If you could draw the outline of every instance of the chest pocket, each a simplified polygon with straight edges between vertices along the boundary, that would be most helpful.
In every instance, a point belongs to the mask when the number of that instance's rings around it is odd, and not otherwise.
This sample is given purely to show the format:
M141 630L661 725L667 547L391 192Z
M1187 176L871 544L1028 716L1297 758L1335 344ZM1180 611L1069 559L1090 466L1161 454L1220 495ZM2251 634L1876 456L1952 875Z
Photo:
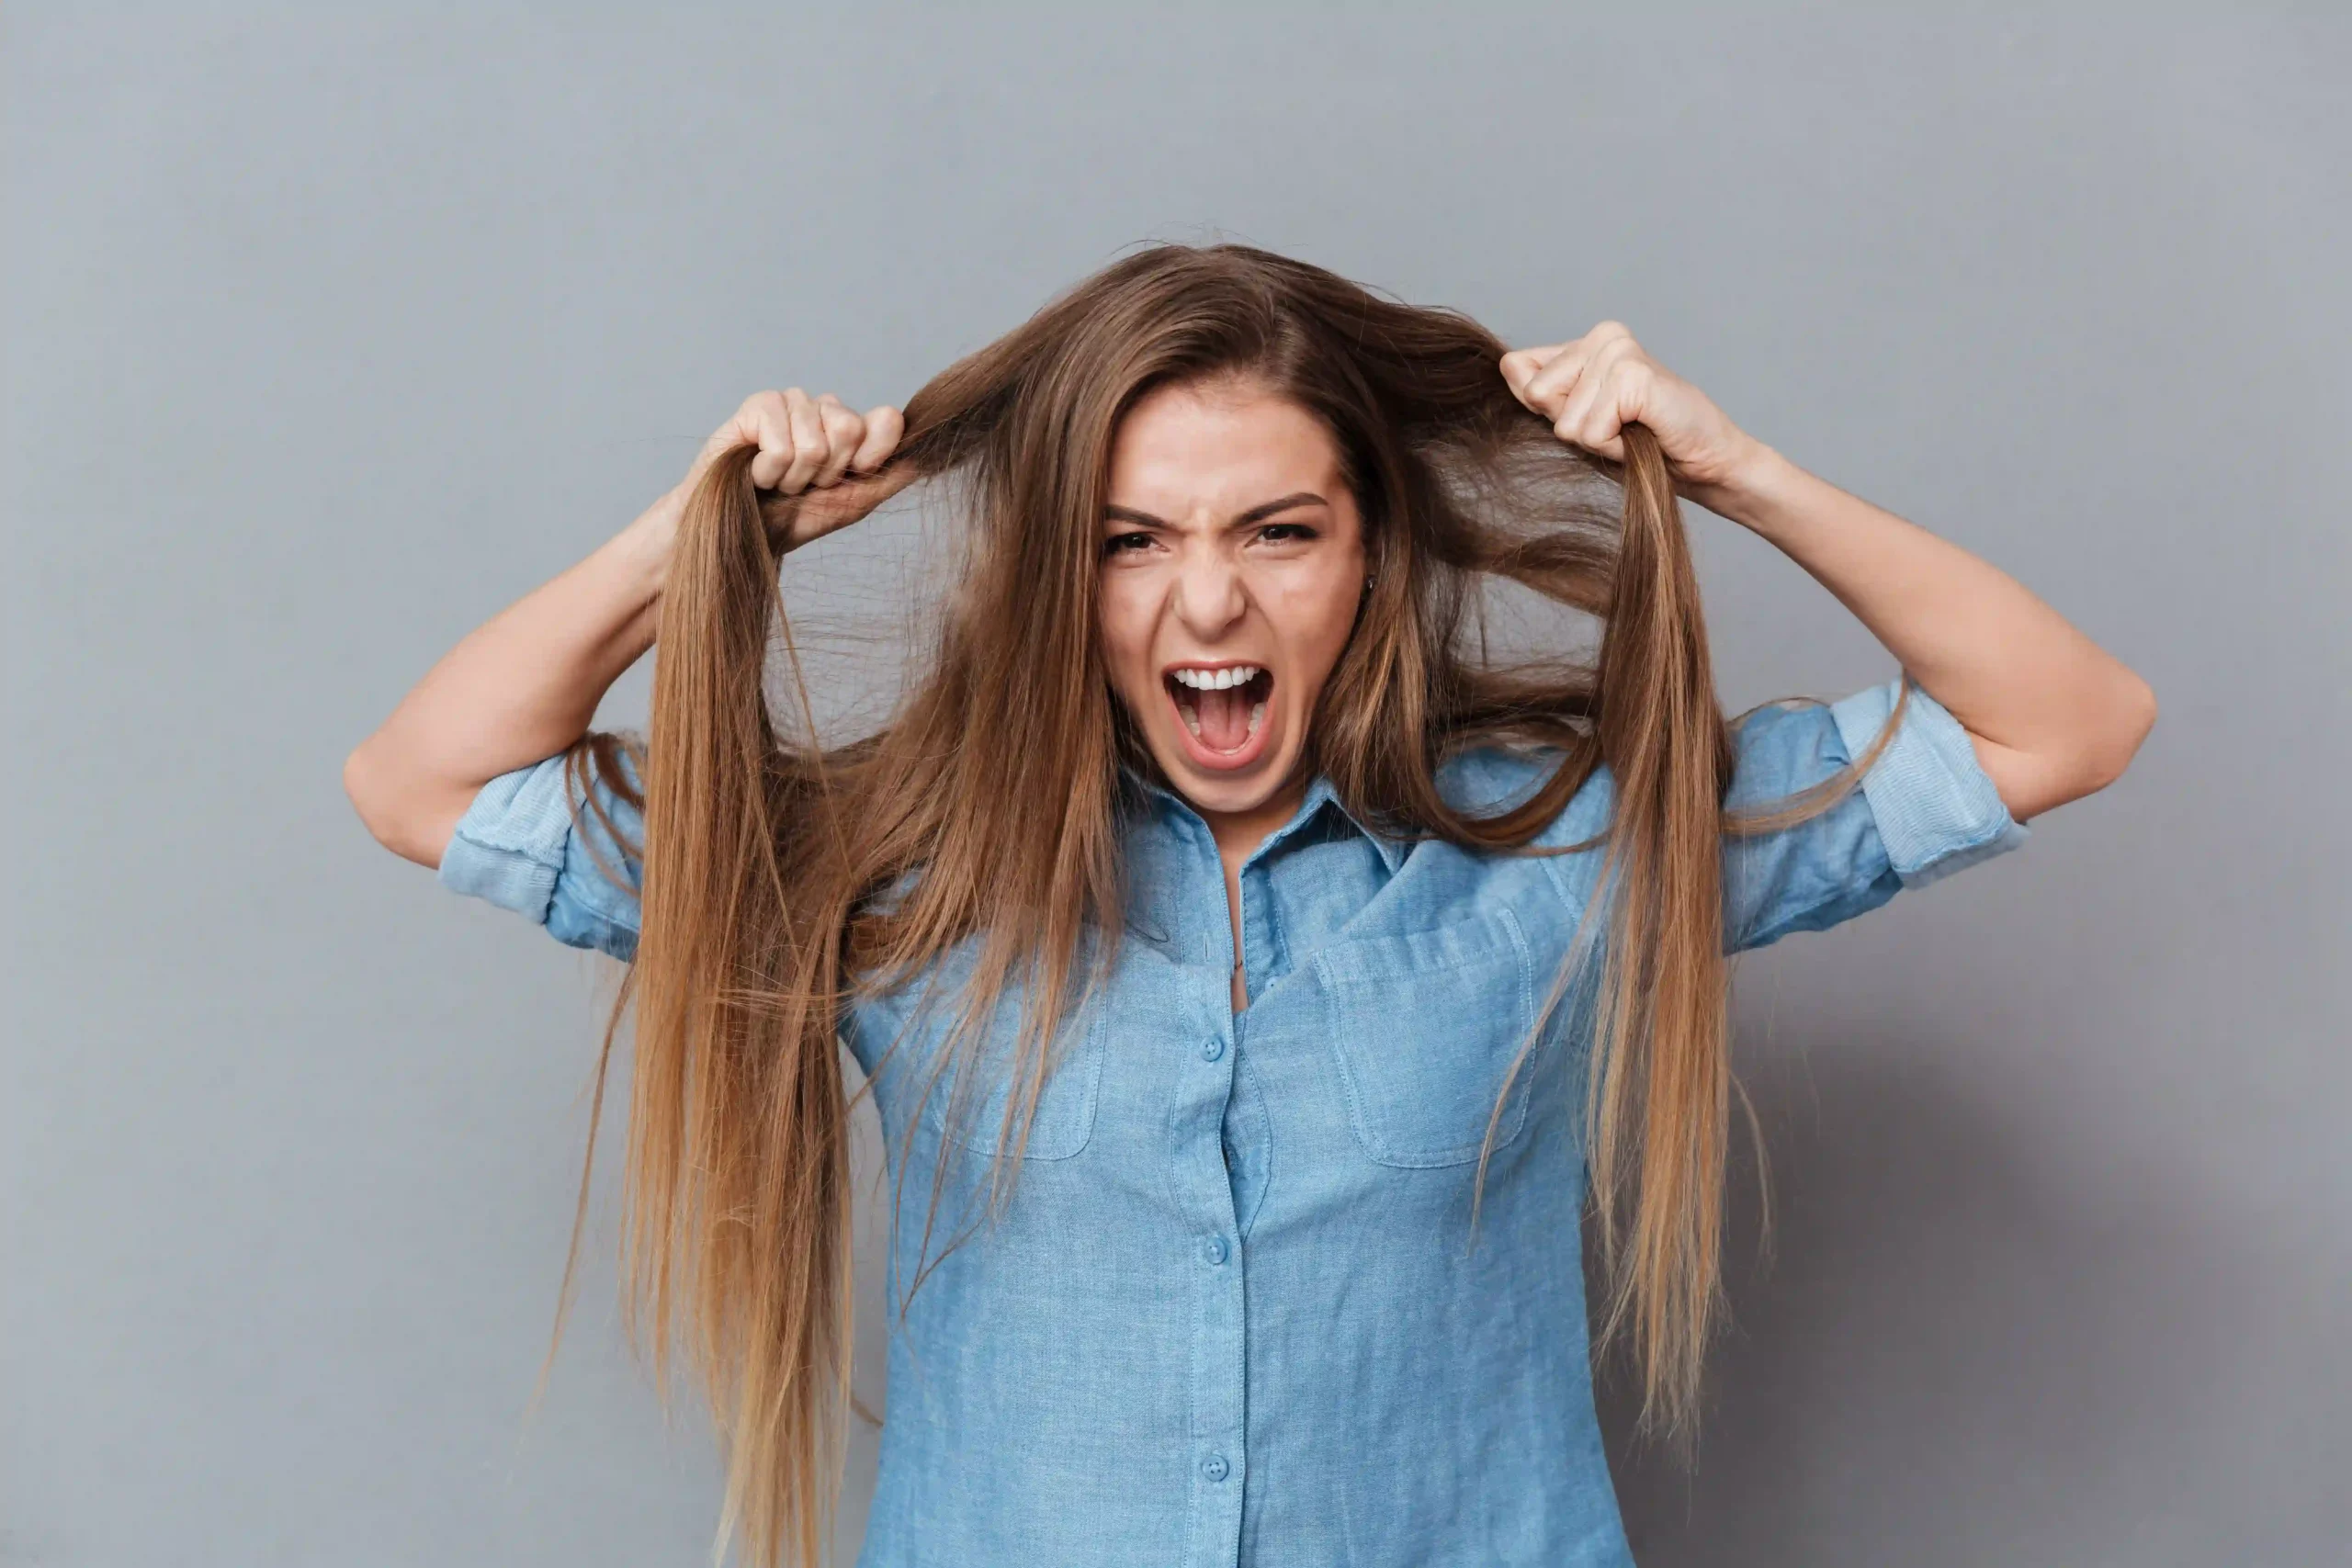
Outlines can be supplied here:
M1012 1093L1021 1011L1020 998L1009 992L964 1063L948 1062L943 1068L922 1110L931 1127L956 1145L993 1156L1009 1143L1003 1122ZM1089 1141L1094 1123L1107 1029L1108 1011L1097 998L1064 1027L1053 1043L1023 1155L1026 1160L1061 1160L1076 1156ZM958 1089L958 1069L976 1075L968 1088ZM944 1049L944 1024L934 1036L934 1049Z
M1325 1000L1329 1038L1347 1098L1354 1135L1370 1157L1385 1165L1419 1168L1469 1163L1476 1160L1510 1068L1533 1025L1533 978L1528 942L1516 918L1506 908L1429 930L1347 939L1326 947L1314 959ZM1524 1122L1535 1061L1532 1053L1515 1077L1494 1134L1498 1150L1517 1136Z

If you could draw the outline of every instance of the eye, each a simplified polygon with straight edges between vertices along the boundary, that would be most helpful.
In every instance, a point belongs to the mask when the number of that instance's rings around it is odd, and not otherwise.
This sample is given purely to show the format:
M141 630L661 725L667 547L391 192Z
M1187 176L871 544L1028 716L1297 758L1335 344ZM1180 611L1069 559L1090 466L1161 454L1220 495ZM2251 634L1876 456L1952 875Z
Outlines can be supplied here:
M1259 537L1262 542L1272 544L1304 543L1317 537L1317 531L1308 525L1288 522L1277 522L1265 525L1260 531Z
M1106 556L1123 553L1133 553L1150 547L1154 541L1148 532L1135 531L1107 536L1102 549Z

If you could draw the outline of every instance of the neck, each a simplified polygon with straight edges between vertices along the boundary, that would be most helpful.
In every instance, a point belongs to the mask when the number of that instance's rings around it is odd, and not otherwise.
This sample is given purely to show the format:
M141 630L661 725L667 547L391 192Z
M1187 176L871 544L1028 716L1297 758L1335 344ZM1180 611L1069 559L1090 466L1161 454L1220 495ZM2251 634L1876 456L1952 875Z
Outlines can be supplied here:
M1262 804L1243 812L1199 812L1210 828L1228 875L1237 874L1240 866L1272 834L1293 818L1308 790L1308 781L1304 775L1286 784Z

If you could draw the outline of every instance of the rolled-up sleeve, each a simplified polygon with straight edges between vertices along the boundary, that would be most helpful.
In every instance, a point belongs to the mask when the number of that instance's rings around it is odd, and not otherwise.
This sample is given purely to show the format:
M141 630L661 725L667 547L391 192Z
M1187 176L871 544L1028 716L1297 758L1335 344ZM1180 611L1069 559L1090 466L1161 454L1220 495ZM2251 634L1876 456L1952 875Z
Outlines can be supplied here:
M560 753L493 778L482 785L451 836L436 874L442 886L523 914L568 945L602 951L626 961L633 958L640 928L641 816L600 776L590 780L598 802L624 837L616 840L568 777L565 754ZM639 781L625 754L621 764L633 789Z
M2012 818L1958 720L1922 688L1914 686L1899 727L1850 794L1814 819L1761 835L1727 835L1724 841L1725 940L1728 952L1761 947L1792 931L1826 929L1884 904L1902 889L1918 887L2022 845L2030 830ZM1759 807L1826 779L1867 750L1884 728L1903 683L1897 677L1826 705L1757 710L1736 731L1737 761L1728 807Z

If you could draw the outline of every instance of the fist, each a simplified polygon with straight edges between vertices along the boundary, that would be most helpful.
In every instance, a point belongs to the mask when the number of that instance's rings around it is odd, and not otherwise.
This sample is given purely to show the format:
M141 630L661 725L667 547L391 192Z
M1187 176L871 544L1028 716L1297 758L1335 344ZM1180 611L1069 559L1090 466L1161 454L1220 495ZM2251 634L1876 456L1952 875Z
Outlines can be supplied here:
M1613 461L1623 462L1623 426L1638 422L1655 435L1679 489L1702 492L1729 485L1758 445L1737 427L1704 393L1653 360L1622 322L1604 321L1580 338L1566 343L1514 350L1502 356L1498 369L1521 403L1548 419L1559 438Z
M749 469L755 487L786 496L808 496L797 511L784 547L788 549L861 519L915 478L910 471L867 479L895 450L904 432L904 417L897 407L883 404L859 414L830 391L813 399L797 387L753 394L704 445L679 491L689 492L713 460L733 447L751 444L759 447Z

